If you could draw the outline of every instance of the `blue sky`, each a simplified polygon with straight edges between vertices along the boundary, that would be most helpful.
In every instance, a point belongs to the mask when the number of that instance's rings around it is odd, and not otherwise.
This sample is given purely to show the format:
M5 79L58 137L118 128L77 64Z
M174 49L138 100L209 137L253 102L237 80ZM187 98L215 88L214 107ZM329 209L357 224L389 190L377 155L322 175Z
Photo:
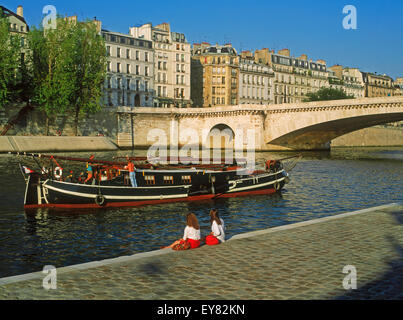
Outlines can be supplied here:
M291 54L297 57L304 53L314 60L325 59L329 66L336 64L353 67L358 67L363 71L386 73L394 78L403 76L403 1L399 0L287 0L210 1L157 0L147 1L125 0L110 1L74 0L67 1L57 0L4 0L0 4L14 11L19 4L23 5L25 17L29 25L39 25L43 17L42 10L45 5L54 5L60 15L77 15L81 19L96 17L103 22L103 28L128 34L129 27L148 22L155 24L169 22L173 31L185 33L189 42L232 43L237 50L252 50L265 47L276 50L287 48L291 49ZM345 5L354 5L357 9L358 30L345 30L341 24L344 18L343 9Z

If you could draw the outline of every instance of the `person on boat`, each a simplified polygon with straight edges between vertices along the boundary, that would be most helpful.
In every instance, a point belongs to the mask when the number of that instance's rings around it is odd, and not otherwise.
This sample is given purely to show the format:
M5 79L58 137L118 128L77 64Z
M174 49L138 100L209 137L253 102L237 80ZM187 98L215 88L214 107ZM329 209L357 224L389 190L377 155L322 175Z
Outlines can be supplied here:
M207 236L205 241L207 245L217 245L223 242L225 242L225 227L223 219L220 218L217 209L212 209L210 212L210 216L211 228L212 232Z
M135 174L136 167L135 167L133 162L132 162L128 156L126 156L126 158L128 162L127 167L126 165L125 169L129 170L129 173L132 187L135 188L137 187L137 184Z
M199 247L201 243L200 241L201 237L200 228L198 220L194 213L189 213L186 220L187 220L183 238L176 241L169 246L164 248L171 248L175 250L179 250L194 249Z
M87 164L87 178L84 180L84 184L87 184L87 182L92 181L92 180L94 177L93 169L91 165L89 164Z

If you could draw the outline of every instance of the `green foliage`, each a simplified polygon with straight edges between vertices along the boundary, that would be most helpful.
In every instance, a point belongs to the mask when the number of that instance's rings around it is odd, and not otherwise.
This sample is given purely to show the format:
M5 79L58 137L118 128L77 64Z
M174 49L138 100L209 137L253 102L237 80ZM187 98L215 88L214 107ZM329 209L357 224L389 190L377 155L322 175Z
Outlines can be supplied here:
M95 24L90 21L83 23L68 22L60 17L57 22L57 28L46 30L33 28L29 35L29 46L31 50L31 59L33 67L34 102L50 117L62 114L74 114L76 123L76 134L79 116L86 113L95 113L101 109L102 86L106 75L106 53L104 39L98 34Z
M21 80L21 54L22 50L21 39L19 35L10 32L8 18L2 14L0 16L0 44L1 42L0 51L0 108L2 108L11 101L17 99L20 92L19 83Z
M306 99L304 99L304 102L319 101L335 100L348 99L353 99L356 97L349 95L347 95L344 90L331 88L322 88L316 92L312 93L308 93Z

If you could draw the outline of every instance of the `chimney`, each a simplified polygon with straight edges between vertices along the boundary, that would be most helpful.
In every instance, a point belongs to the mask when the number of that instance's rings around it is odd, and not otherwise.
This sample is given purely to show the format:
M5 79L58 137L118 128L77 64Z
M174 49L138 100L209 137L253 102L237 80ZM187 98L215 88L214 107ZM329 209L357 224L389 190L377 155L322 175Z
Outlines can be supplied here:
M23 8L20 4L17 8L17 15L23 18Z
M284 56L290 57L290 50L288 49L281 49L283 50L279 50L278 53L279 55L283 55Z
M308 61L308 56L306 54L302 54L298 59Z

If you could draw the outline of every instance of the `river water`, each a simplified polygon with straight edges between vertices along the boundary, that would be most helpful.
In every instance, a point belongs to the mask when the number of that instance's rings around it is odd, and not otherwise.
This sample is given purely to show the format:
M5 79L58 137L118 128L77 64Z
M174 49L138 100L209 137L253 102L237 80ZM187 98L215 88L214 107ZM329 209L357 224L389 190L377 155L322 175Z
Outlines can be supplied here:
M286 186L282 193L268 196L255 196L190 203L178 203L136 208L116 209L104 209L80 212L43 209L28 213L23 211L23 203L25 183L19 171L17 157L0 154L0 277L4 277L39 271L46 265L60 267L154 250L169 244L183 235L186 214L192 211L196 214L201 225L202 236L209 233L209 210L217 207L227 226L227 238L237 234L279 226L395 202L403 201L403 148L337 148L329 152L303 153L303 158L291 173L291 183ZM266 159L277 159L286 157L294 153L257 153L257 162L262 162ZM96 158L110 158L117 155L125 155L127 152L96 153ZM90 153L80 153L73 156L88 157ZM144 152L138 152L136 156L142 156Z

